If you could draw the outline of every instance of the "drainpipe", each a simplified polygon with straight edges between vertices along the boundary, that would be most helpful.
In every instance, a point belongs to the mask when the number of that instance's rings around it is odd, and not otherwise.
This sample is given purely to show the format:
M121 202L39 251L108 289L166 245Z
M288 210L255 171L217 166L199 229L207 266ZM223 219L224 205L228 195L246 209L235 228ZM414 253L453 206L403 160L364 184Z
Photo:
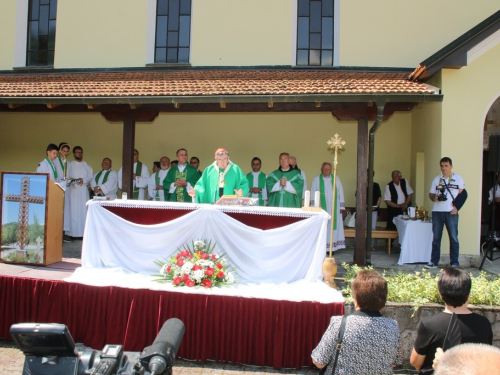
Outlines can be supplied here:
M383 120L384 109L386 102L381 103L377 102L377 117L374 123L369 132L369 149L368 182L367 211L367 232L365 250L366 248L366 265L371 265L371 251L372 229L372 219L373 197L373 179L374 159L374 155L375 133L378 129L380 125Z

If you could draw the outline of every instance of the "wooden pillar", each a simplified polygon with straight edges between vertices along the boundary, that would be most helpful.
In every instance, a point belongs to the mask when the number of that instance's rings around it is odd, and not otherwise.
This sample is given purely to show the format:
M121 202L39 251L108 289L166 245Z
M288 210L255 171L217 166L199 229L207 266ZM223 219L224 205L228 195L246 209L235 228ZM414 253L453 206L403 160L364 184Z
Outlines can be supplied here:
M116 106L115 110L111 110L100 112L106 120L112 122L119 122L123 123L122 155L122 191L127 193L129 199L132 199L133 185L133 153L135 141L135 126L136 122L153 122L158 115L158 112L148 110L132 109L128 106Z
M126 192L129 198L132 199L133 195L133 151L135 147L135 119L132 117L126 117L123 121L123 129L122 152L122 192Z
M366 262L366 243L365 239L366 225L367 180L368 138L368 117L362 117L358 119L358 128L357 132L358 136L357 141L358 145L357 146L358 155L357 160L357 184L356 207L356 233L355 238L354 263L360 266L365 266Z

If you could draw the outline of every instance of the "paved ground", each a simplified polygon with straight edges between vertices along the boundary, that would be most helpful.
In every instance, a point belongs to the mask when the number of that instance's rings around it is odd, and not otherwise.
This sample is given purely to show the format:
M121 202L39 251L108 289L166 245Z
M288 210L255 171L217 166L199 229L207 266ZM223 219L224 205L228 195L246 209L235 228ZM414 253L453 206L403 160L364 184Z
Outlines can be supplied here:
M314 375L319 373L317 369L307 368L298 370L294 369L286 369L276 370L271 368L206 361L205 363L182 360L177 360L173 373L181 375L206 375L210 374L231 375L247 374L260 375L269 374ZM61 279L65 277L80 264L81 250L81 241L77 240L73 243L65 243L63 247L63 262L51 266L50 279ZM423 264L408 264L398 267L399 251L398 245L394 247L392 252L389 256L385 251L385 247L382 243L372 254L372 264L378 270L400 270L404 272L414 272L423 268ZM17 349L12 341L0 339L0 375L7 374L21 374L25 356ZM15 266L0 264L0 273L5 274L17 275L25 277L41 277L40 267ZM353 247L335 252L334 256L338 265L338 276L341 277L346 271L340 266L344 262L352 264L353 260ZM492 261L486 260L483 270L492 275L500 275L500 260ZM394 372L401 374L415 374L415 371L401 369ZM471 267L466 269L476 275L480 272L476 268ZM430 270L436 274L440 269Z

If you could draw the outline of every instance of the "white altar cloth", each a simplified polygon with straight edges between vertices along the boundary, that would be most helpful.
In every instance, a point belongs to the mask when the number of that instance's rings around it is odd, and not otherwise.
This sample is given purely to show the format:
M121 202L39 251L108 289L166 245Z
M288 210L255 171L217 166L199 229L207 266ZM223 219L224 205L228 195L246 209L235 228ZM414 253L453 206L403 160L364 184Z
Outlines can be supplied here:
M314 282L322 279L321 268L325 257L324 238L329 215L325 212L316 213L301 221L279 228L263 230L247 226L223 213L219 207L212 205L198 205L196 210L172 221L153 225L141 225L130 222L112 213L94 202L89 202L88 213L82 249L82 265L83 269L102 268L115 268L127 273L131 272L150 275L158 272L158 267L154 264L154 260L168 258L174 254L186 243L191 244L191 240L206 239L217 242L215 253L220 254L224 253L231 265L237 268L238 280L241 284L254 283L266 283L275 284L290 283L302 280ZM302 211L296 209L297 215ZM151 202L157 204L166 202Z
M255 283L240 284L219 288L214 288L208 289L200 287L193 288L185 287L174 287L170 282L164 283L158 283L153 281L155 277L142 273L125 272L124 270L117 268L97 268L87 269L80 267L68 278L64 281L94 286L114 286L132 289L145 289L192 294L216 295L221 296L251 298L278 300L283 300L295 302L309 301L323 303L344 303L344 298L340 292L335 289L329 287L321 281L314 282L303 280L291 283L272 284L268 283L254 284Z
M401 265L405 263L426 263L430 261L431 254L433 233L432 232L432 223L419 221L403 220L401 214L393 219L393 221L397 228L401 250L398 265Z

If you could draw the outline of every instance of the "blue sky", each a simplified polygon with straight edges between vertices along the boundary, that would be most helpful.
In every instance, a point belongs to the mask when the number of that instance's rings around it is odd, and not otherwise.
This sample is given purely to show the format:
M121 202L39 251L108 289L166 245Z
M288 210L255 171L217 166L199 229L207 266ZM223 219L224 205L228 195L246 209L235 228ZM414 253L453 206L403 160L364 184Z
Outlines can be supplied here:
M3 194L14 194L19 195L21 187L21 179L27 174L17 174L3 173ZM2 198L2 224L5 224L18 221L19 206L19 202L6 202L4 198ZM29 194L32 196L40 196L45 197L46 194L47 176L43 175L28 175L30 178L30 189ZM30 203L29 208L30 224L33 224L35 212L37 216L40 224L44 224L45 216L45 204L36 204Z

